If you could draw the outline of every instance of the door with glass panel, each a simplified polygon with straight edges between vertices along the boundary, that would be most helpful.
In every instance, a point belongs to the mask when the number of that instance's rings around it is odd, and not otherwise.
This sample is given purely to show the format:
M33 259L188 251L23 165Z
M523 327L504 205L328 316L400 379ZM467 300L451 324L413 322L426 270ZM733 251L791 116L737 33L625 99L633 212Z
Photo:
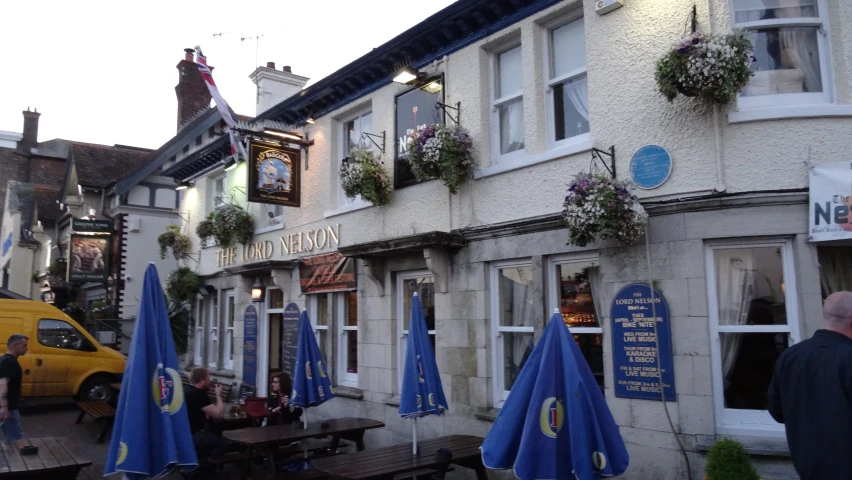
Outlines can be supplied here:
M412 310L413 294L417 293L421 303L421 309L428 333L430 343L434 353L435 347L435 317L434 278L428 271L417 271L400 273L397 278L397 327L399 332L398 345L398 384L401 390L403 370L405 363L409 330Z

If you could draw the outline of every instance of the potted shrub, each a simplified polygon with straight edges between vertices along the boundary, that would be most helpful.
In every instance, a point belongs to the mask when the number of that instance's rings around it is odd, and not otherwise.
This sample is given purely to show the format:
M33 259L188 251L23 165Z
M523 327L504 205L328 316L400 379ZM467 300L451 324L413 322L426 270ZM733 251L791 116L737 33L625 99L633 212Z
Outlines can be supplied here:
M740 443L729 439L724 439L715 443L710 449L707 456L706 471L705 480L761 480L752 465L748 454Z
M228 204L215 209L217 210L209 214L207 218L199 223L196 228L196 233L200 238L202 242L205 242L212 237L221 248L228 248L238 244L247 244L252 240L255 228L253 217L244 209L238 205Z
M644 227L647 220L647 214L637 199L630 191L631 185L625 181L620 181L601 174L589 174L581 172L574 179L564 200L562 215L569 229L569 244L584 246L598 238L605 239L614 239L624 244L630 244L639 239L644 232Z
M365 200L377 205L385 205L391 201L393 189L390 179L385 169L373 153L359 146L350 150L349 156L342 161L339 174L341 181L341 186L346 196L350 198L354 198L359 195Z
M689 97L697 97L710 104L725 105L734 100L747 84L752 75L751 66L754 60L752 44L742 31L727 35L714 36L695 33L688 35L657 62L655 76L659 90L670 102L679 94Z
M158 236L158 241L160 248L161 259L165 259L167 254L168 249L172 249L172 254L177 261L188 258L191 247L191 242L189 237L181 232L180 227L175 225L170 225L165 232Z
M107 318L110 309L106 302L102 300L98 300L93 302L91 308L91 315L92 319L100 320L101 319Z
M408 160L414 174L418 181L440 178L453 194L457 193L458 187L461 182L471 177L474 169L472 140L466 130L458 126L432 125L416 132L409 140Z
M58 258L52 262L48 269L49 275L56 277L65 277L67 270L67 263L66 259L62 258Z
M183 266L170 273L166 283L166 292L169 299L178 304L191 303L195 300L196 295L201 287L201 280L197 273L187 267Z

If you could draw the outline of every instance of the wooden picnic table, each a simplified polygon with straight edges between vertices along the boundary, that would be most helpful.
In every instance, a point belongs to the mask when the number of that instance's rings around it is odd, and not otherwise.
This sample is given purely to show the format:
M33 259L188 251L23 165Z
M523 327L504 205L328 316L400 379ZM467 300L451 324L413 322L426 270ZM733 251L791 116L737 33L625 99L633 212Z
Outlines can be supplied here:
M412 454L412 444L409 443L312 460L312 466L318 470L327 474L332 478L353 480L370 479L391 479L398 475L426 470L434 470L436 478L442 479L450 464L454 464L474 470L478 480L488 479L482 462L480 447L484 439L480 437L461 435L454 435L419 441L419 455ZM448 449L453 457L449 460L439 458L437 451L442 448Z
M0 442L0 479L6 480L21 479L33 480L64 479L75 479L82 469L92 464L90 460L82 457L73 442L64 437L43 437L25 439L12 443ZM20 455L20 448L28 445L35 446L39 448L37 455Z
M280 444L288 444L312 438L324 438L331 435L332 439L329 449L333 452L337 450L340 440L349 440L355 443L359 451L364 450L363 436L366 430L384 427L384 423L375 420L362 418L339 418L325 421L327 428L322 428L322 421L311 422L306 429L299 423L239 429L226 431L222 435L227 440L247 447L247 458L250 459L255 448L261 449L267 453L267 463L270 474L275 472L274 451ZM250 460L245 460L242 479L248 478L250 464Z

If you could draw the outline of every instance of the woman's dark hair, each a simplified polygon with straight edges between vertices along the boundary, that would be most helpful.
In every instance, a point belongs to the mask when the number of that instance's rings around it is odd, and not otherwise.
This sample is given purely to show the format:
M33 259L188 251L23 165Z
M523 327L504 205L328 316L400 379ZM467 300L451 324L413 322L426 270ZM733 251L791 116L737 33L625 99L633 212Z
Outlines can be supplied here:
M292 388L292 381L287 373L281 372L282 373L277 373L272 376L272 379L278 379L280 392L283 394L289 394Z

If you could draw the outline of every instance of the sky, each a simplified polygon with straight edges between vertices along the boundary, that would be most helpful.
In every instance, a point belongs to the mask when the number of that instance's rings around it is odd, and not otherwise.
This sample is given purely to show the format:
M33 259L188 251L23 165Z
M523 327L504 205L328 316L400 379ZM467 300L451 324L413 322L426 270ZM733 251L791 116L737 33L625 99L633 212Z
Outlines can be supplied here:
M403 2L399 0L221 1L150 0L145 2L30 0L3 4L4 23L0 37L0 130L22 132L23 120L21 112L29 107L42 113L39 125L39 142L57 138L110 145L121 144L156 149L176 133L177 102L174 89L178 80L177 63L184 57L183 49L200 45L214 71L213 75L223 97L238 114L255 115L255 86L248 77L258 65L275 62L277 69L289 64L294 74L310 77L309 86L454 2L450 0L431 0L427 2Z

